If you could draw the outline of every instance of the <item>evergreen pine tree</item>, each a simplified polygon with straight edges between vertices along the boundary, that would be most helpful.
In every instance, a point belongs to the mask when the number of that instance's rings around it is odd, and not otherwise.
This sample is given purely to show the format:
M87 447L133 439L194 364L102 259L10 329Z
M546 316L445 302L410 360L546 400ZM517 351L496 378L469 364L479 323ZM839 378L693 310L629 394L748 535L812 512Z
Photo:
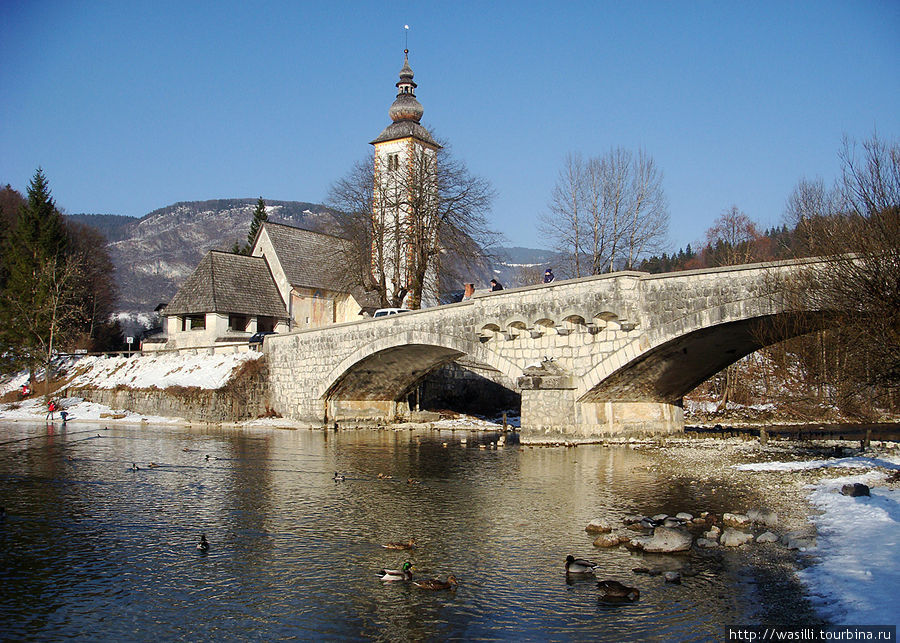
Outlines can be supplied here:
M265 201L260 196L256 205L247 238L247 242L242 251L241 254L249 255L251 251L257 234L263 222L268 220Z
M67 238L63 217L56 208L44 173L39 167L29 185L26 203L20 210L15 227L7 238L3 254L7 276L0 304L0 352L8 359L31 368L48 358L58 326L64 272L67 280L71 275L66 258Z

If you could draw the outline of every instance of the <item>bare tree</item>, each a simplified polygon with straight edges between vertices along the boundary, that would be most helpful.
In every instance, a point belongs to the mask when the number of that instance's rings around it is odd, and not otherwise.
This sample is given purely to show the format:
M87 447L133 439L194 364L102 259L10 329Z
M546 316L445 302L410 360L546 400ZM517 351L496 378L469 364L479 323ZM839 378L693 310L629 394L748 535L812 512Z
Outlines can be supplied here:
M724 210L707 231L706 236L707 245L705 249L707 256L706 263L710 266L720 266L744 264L752 262L756 257L755 243L762 237L756 225L748 216L735 205L728 209Z
M828 258L827 264L818 266L787 286L798 308L828 311L829 326L824 337L823 352L832 355L840 354L843 358L823 374L830 385L841 391L845 405L863 410L876 398L893 399L894 406L900 385L900 143L886 142L874 135L860 146L846 138L841 151L842 175L837 187L833 212L824 211L807 230L804 252Z
M613 148L604 156L583 161L580 156L573 154L567 156L551 196L548 210L541 218L543 231L554 240L556 249L569 258L574 277L633 267L643 258L662 248L668 232L668 205L662 185L662 175L651 157L642 150L636 155L623 148Z
M330 206L344 213L344 233L352 242L347 264L349 279L377 293L383 305L399 306L406 300L407 307L420 308L424 293L438 295L441 279L458 279L451 271L463 267L481 267L489 250L499 236L488 227L486 215L495 194L487 180L472 175L463 162L453 158L445 144L435 152L415 148L403 170L393 175L376 175L373 159L369 158L356 164L348 174L333 185L328 198ZM376 190L374 180L383 181ZM397 257L404 257L404 264Z

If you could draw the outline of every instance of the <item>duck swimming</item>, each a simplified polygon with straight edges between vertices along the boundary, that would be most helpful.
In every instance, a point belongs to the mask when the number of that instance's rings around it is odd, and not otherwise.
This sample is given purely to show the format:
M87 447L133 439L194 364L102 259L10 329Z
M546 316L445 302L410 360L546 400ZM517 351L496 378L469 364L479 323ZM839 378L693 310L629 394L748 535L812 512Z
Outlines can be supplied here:
M345 475L343 474L339 474L336 470L334 473L333 480L336 481L344 481L345 479Z
M411 582L421 589L432 590L439 590L454 589L458 584L456 577L452 574L448 575L446 582L439 579L425 579Z
M569 554L566 558L565 568L567 574L592 574L597 563L586 559L576 558Z
M400 570L383 569L379 573L381 581L391 582L396 581L412 581L411 562L405 562Z
M197 549L202 552L206 552L209 550L210 546L206 538L205 534L201 534L200 539L197 545Z
M637 588L630 587L614 580L601 580L596 585L604 592L600 599L609 602L633 602L638 600L640 593Z
M410 550L416 548L416 542L414 538L410 538L407 542L389 542L382 545L383 548L395 550Z

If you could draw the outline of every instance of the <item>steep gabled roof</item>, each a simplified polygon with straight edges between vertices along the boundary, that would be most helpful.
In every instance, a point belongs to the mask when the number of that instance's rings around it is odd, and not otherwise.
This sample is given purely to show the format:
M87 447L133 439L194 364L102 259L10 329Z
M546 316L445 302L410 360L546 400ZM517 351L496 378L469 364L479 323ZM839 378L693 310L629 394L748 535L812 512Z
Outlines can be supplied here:
M351 254L350 241L343 238L267 221L264 225L281 266L291 286L343 292L348 292L346 263Z
M201 261L195 270L185 281L175 296L165 309L164 314L171 315L196 314L210 312L263 316L271 316L283 319L288 317L284 303L279 294L267 262L264 258L239 255L218 251L210 251Z

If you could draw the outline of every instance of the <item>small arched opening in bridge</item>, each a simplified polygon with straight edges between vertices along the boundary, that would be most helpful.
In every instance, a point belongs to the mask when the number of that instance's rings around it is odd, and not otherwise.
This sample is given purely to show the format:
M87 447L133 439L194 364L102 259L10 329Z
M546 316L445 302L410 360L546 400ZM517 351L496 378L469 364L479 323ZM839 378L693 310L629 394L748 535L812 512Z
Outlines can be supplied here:
M700 327L678 334L672 332L659 334L668 338L656 344L640 346L640 340L630 343L592 369L584 381L597 383L589 388L585 385L576 393L580 402L628 401L679 404L684 396L702 383L734 362L759 349L824 327L828 317L819 313L781 313Z
M319 392L326 405L326 420L373 420L389 421L414 418L416 411L446 410L487 415L499 410L519 411L520 395L514 390L516 378L522 374L516 365L485 349L481 342L459 342L444 336L428 336L419 333L382 339L358 350L346 359L333 371L329 385Z

